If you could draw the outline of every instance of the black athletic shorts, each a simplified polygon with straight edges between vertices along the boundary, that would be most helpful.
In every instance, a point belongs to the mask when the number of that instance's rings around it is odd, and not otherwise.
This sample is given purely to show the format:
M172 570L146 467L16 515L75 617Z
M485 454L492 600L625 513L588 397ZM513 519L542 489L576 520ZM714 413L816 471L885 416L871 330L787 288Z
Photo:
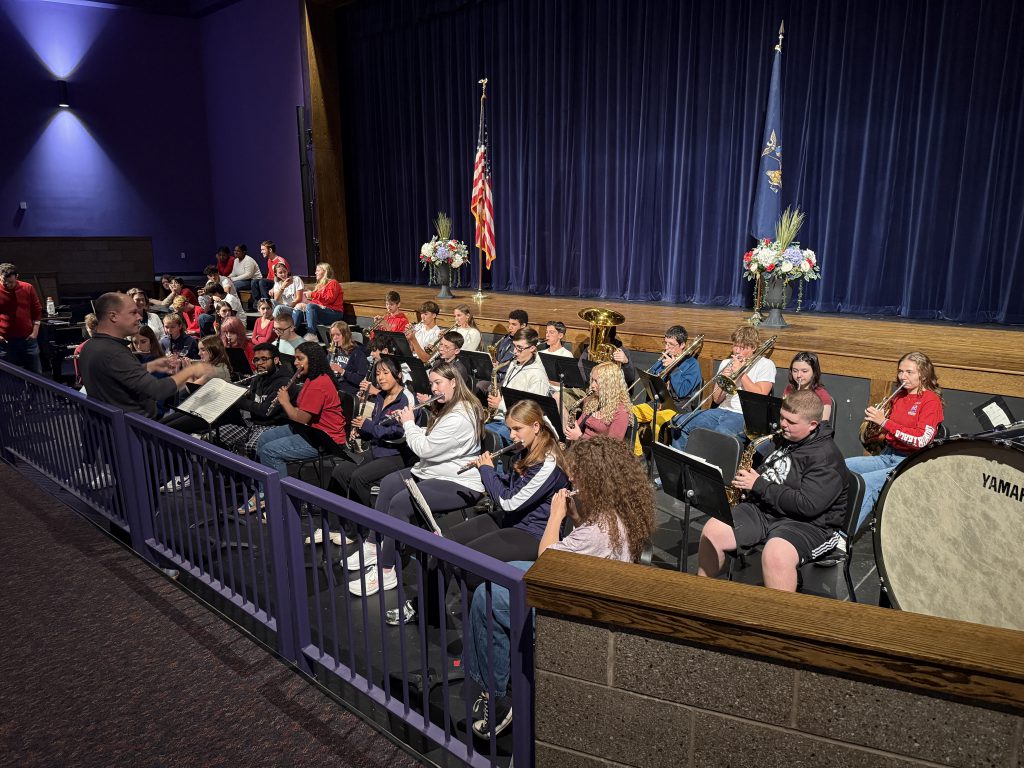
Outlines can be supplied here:
M816 558L835 548L842 538L839 531L820 527L811 523L775 517L765 513L753 503L742 503L733 508L734 530L737 545L746 547L761 543L773 538L780 538L792 544L800 556L801 564Z

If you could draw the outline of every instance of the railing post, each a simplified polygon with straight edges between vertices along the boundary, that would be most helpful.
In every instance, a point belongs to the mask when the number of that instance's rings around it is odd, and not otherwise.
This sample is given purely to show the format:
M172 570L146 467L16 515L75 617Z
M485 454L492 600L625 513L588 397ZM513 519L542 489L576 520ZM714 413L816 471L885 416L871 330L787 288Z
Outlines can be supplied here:
M151 497L146 486L150 474L138 466L138 458L142 456L141 441L130 427L125 412L119 411L111 419L113 431L112 437L115 453L114 459L116 467L115 475L124 503L125 516L128 521L133 550L150 563L156 564L157 560L150 549L148 542L153 539Z
M297 518L294 501L283 493L279 475L272 471L266 480L264 491L274 582L274 589L278 602L276 613L278 653L308 672L308 665L303 661L301 649L298 645L296 626L298 619L298 606L302 604L296 598L296 585L300 578L304 589L305 580L301 552L290 521Z
M526 601L526 581L521 577L509 590L510 602L510 635L511 647L510 684L512 689L513 721L513 759L516 766L533 766L535 757L534 734L534 641L533 612L528 607Z

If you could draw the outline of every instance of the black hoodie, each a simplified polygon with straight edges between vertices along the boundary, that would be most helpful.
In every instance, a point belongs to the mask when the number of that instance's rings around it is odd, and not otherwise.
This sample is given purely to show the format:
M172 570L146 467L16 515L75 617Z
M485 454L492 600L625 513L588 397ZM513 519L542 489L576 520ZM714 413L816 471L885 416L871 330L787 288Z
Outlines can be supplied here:
M847 495L849 478L844 459L833 440L833 427L827 423L822 423L804 440L795 443L776 437L776 448L758 469L760 475L752 487L757 497L753 500L765 514L813 524L826 529L839 529L843 527L847 510Z

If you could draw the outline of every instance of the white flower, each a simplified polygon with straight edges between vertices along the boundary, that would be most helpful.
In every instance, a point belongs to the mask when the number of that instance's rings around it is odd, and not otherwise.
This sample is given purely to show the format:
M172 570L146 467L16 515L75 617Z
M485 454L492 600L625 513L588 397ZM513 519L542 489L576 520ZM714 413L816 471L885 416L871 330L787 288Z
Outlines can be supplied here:
M816 264L816 255L813 251L809 249L804 249L804 255L806 259L812 266Z
M786 273L792 271L793 265L787 261L783 261L779 268L781 272Z

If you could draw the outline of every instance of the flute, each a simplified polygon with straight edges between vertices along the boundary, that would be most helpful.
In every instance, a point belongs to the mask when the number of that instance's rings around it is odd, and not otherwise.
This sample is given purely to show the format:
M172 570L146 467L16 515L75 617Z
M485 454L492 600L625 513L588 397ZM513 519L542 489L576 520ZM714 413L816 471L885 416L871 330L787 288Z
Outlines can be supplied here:
M505 447L491 454L490 453L492 459L511 452L515 452L520 450L524 447L522 442L516 441ZM475 460L468 462L461 468L457 472L458 475L477 467Z
M436 395L414 406L411 410L414 412L424 407L432 404L442 399L445 395ZM397 421L394 415L388 414L381 419L381 422L389 419L393 421Z

